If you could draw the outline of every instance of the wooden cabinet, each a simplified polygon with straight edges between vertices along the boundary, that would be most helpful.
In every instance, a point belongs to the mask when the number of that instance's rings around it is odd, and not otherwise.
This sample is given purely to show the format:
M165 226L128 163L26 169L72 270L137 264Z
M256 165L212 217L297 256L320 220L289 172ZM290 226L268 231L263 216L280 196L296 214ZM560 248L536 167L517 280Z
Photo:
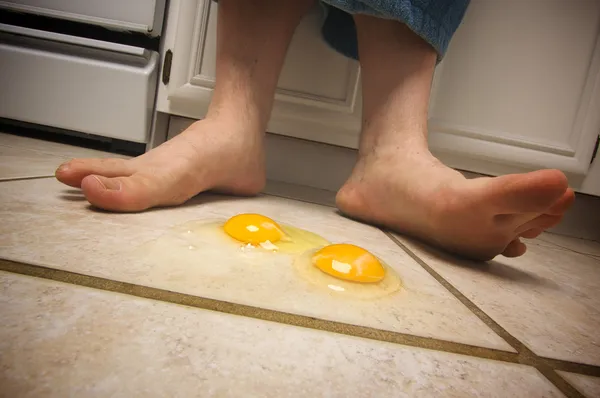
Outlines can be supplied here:
M360 88L358 63L334 52L320 39L321 12L317 6L302 22L295 34L280 78L271 120L268 127L271 132L305 139L356 148L360 125ZM208 0L172 0L170 4L163 54L172 50L172 62L168 84L161 87L158 100L158 111L193 118L202 118L206 113L214 85L216 49L216 24L218 4Z
M444 153L453 165L479 172L493 174L542 168L558 168L572 175L574 181L587 173L600 129L600 2L593 0L548 0L541 2L510 0L506 1L473 1L462 25L455 36L446 58L438 69L431 106L431 143L434 148Z
M473 0L462 25L459 29L444 60L437 68L430 106L430 142L433 152L449 165L466 170L494 175L544 168L557 168L566 172L576 188L586 187L585 192L600 194L600 182L586 180L600 128L600 0L546 0L542 2ZM360 124L361 97L359 64L332 51L320 38L321 13L318 6L302 23L295 35L279 82L277 95L269 132L352 148L357 147ZM171 0L162 55L172 54L171 65L159 89L158 108L160 112L201 119L207 110L214 84L217 4L207 0Z

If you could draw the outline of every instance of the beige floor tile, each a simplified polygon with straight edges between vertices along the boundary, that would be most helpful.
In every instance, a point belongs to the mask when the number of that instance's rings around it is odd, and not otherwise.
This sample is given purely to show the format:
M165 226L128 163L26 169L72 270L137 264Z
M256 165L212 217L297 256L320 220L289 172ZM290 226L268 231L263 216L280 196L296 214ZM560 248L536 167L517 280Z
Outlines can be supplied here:
M332 207L335 207L335 199L336 193L331 191L298 185L275 181L268 181L266 186L263 192L272 195L314 203Z
M10 134L0 133L0 145L13 148L18 148L32 150L65 157L69 158L82 157L109 157L128 158L127 156L91 149L70 145L48 141Z
M553 243L560 247L568 249L579 253L586 254L594 256L600 256L600 242L561 235L555 234L547 233L542 235L539 239L544 241Z
M600 365L600 343L598 332L600 328L600 260L557 247L533 243L524 257L512 259L499 257L488 263L477 263L457 259L405 238L398 238L411 250L510 333L524 343L538 355L577 362Z
M76 157L113 157L126 158L125 156L83 148L76 147L62 144L7 134L0 133L0 181L22 178L45 177L53 176L56 168L62 163Z
M24 178L47 177L54 175L54 171L58 165L68 159L58 156L26 149L5 147L0 145L0 181Z
M578 390L588 398L595 398L600 397L600 378L578 374L571 373L559 371L557 372L570 383Z
M542 233L539 238L527 240L525 241L528 247L539 246L537 247L541 247L560 248L561 247L547 240L541 239L545 236L549 234L547 233Z
M286 397L326 396L331 397L504 397L508 396L545 397L561 397L561 393L534 369L526 366L396 345L202 310L0 272L0 306L3 316L3 325L0 329L0 381L3 393L13 397L63 397L67 396L104 397L237 397L241 396Z
M194 199L189 205L173 209L165 209L136 214L113 214L88 210L87 204L77 192L49 179L45 180L5 182L0 193L3 223L0 227L0 253L1 257L185 293L330 320L511 351L511 347L466 308L380 230L340 217L333 208L268 196L247 199L204 196ZM395 294L375 300L362 300L344 297L324 287L316 287L302 279L292 265L291 256L267 254L266 260L257 262L253 256L241 257L238 250L224 250L205 243L190 257L187 244L181 245L174 237L173 244L160 247L145 244L163 235L176 236L169 228L193 220L224 220L233 215L244 212L259 212L282 222L317 233L333 242L352 242L372 251L399 273L403 283L402 289Z

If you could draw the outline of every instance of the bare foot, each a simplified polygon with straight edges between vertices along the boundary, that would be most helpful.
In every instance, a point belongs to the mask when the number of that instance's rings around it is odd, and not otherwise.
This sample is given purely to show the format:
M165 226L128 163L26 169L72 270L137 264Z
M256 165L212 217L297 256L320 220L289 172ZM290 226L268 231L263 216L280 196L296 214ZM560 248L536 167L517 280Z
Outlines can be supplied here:
M361 157L350 178L337 194L337 205L342 212L352 217L368 222L388 227L396 231L417 237L454 253L478 260L489 260L500 254L509 257L516 257L525 253L526 247L519 238L534 238L546 229L559 223L563 214L574 200L574 192L568 188L567 180L562 172L555 170L544 170L523 174L488 178L466 179L458 172L443 165L429 153L419 152L401 156L397 155L381 158L371 155Z
M252 195L260 192L265 183L264 162L263 133L256 131L244 131L247 127L232 123L224 123L207 119L195 123L179 135L145 154L131 160L115 159L74 159L60 166L56 171L56 179L68 185L81 188L90 203L106 210L127 212L140 211L153 207L180 205L198 193L208 190L216 190L228 193L243 195Z

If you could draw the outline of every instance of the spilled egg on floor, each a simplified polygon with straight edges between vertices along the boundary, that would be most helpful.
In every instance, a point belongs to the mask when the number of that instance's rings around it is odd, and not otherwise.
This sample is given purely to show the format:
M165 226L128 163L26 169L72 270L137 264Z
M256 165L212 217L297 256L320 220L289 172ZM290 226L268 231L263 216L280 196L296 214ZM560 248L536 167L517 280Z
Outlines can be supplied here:
M203 263L209 261L222 267L235 262L248 263L272 263L276 255L297 255L312 249L319 248L331 243L317 234L291 226L277 223L272 219L260 214L238 214L226 220L213 220L191 221L173 227L157 239L144 245L147 254L149 250L156 253L158 257L170 256L173 261L183 261L187 263Z
M175 226L158 238L139 247L138 252L148 266L146 277L151 280L168 278L174 280L198 281L198 284L217 284L225 289L234 285L245 286L249 289L267 289L274 284L285 283L298 283L302 286L302 279L326 293L350 298L375 299L389 295L399 290L401 285L400 279L393 270L374 255L361 247L349 244L332 244L326 239L312 232L281 223L261 214L248 213L236 215L228 219L191 221Z
M231 238L249 247L255 247L270 251L291 254L298 254L310 249L323 246L329 244L327 240L318 235L311 232L288 225L280 225L270 218L259 214L240 214L230 218L223 226L223 231Z
M345 243L328 245L320 249L308 251L295 259L294 266L299 275L312 284L343 295L364 299L374 299L386 296L399 290L401 286L400 278L393 270L368 251L355 245Z
M230 218L193 220L171 227L155 238L133 249L132 255L137 264L143 264L142 277L149 283L162 283L165 279L188 286L210 286L227 294L228 289L258 290L269 291L271 286L286 281L293 283L298 279L294 273L292 265L294 257L309 250L317 249L330 243L320 236L311 232L276 222L270 218L260 215L239 214Z

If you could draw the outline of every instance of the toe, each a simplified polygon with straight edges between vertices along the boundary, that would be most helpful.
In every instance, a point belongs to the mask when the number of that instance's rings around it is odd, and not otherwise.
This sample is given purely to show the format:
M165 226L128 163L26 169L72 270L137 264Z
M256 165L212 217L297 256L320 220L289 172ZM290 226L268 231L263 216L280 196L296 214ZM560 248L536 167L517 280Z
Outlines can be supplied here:
M517 257L521 256L525 253L527 249L525 244L524 244L517 238L509 243L509 244L502 253L503 256L508 257Z
M539 212L534 212L510 214L501 214L496 216L495 219L500 225L514 225L517 233L524 237L530 238L522 234L531 229L539 229L542 231L558 224L561 220L563 215L573 203L575 199L575 195L573 190L569 188L564 192L562 196L540 214Z
M84 178L90 175L97 175L112 178L114 177L129 176L134 172L126 159L75 159L68 162L64 163L56 170L55 175L58 180L67 185L75 187L80 187Z
M534 213L540 213L545 212L561 199L568 191L568 183L564 174L557 170L542 170L529 173L514 175L507 175L487 180L485 189L486 201L493 205L497 214Z
M567 211L575 201L575 192L570 188L566 190L566 191L561 198L556 201L549 209L545 211L546 214L555 215L561 215Z
M81 187L87 199L92 205L106 210L124 212L130 212L141 211L160 204L161 195L160 188L160 184L156 181L139 174L135 174L130 177L123 177L107 178L103 176L91 175L86 177L82 180Z
M532 239L536 238L544 232L544 230L540 228L532 228L520 234L520 238L521 237L528 239Z
M519 235L526 237L527 236L521 235L532 229L541 230L542 231L555 226L562 220L562 214L560 215L543 214L523 224L517 228L515 232Z

